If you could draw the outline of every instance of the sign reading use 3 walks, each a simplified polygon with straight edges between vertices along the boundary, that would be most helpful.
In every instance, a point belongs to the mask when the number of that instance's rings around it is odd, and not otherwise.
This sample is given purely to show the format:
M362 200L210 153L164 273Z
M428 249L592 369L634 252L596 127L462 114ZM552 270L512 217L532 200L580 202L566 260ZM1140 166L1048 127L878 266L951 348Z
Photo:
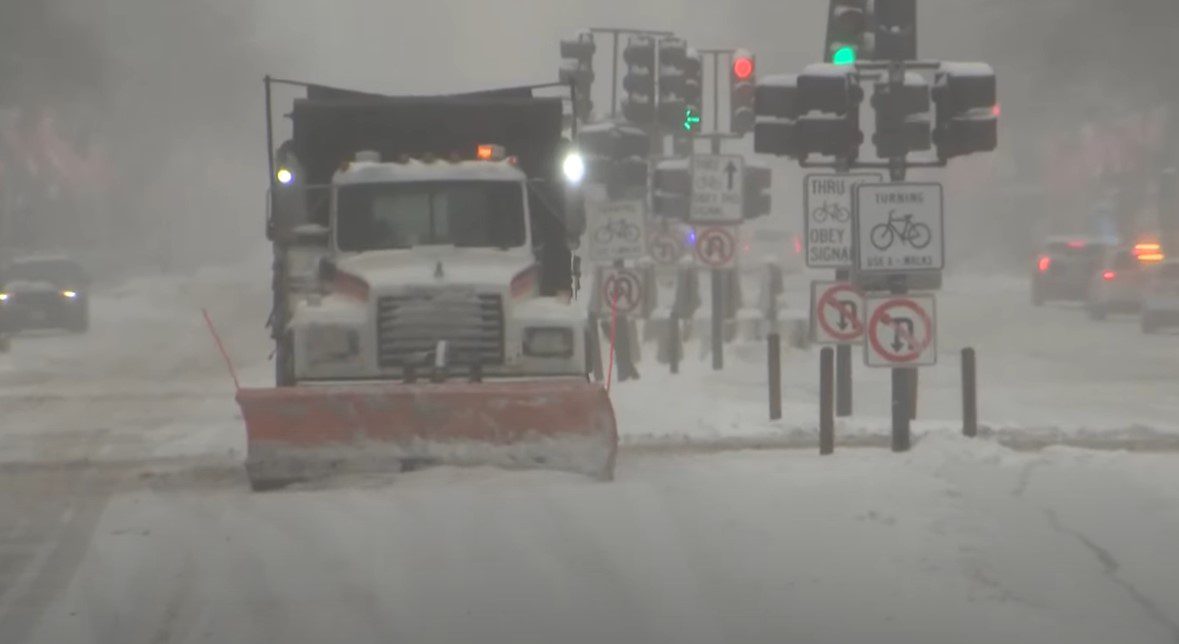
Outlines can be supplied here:
M816 344L854 344L862 340L864 331L865 299L863 294L852 284L845 282L832 282L816 281L812 283L811 300L811 320L812 338Z
M882 175L873 173L857 173L853 174L813 174L805 177L804 192L806 263L809 268L821 268L849 269L853 267L852 247L853 249L852 196L854 187L863 183L878 183L884 180Z
M692 185L689 220L695 223L740 223L743 218L744 172L744 158L738 155L713 155L709 156L692 156L690 160L690 170Z
M941 184L892 183L888 184L860 184L854 191L854 217L858 247L857 269L864 273L898 273L924 271L938 271L944 268L943 193Z
M871 367L906 367L929 366L936 364L937 356L936 325L936 302L932 295L896 295L891 296L867 298L867 305L865 354L866 364Z

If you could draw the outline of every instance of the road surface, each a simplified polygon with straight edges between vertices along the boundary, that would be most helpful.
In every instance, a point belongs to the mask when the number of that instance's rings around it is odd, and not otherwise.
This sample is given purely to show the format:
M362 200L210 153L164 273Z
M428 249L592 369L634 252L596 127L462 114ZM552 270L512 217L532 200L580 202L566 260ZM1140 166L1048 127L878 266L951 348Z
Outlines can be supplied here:
M814 441L816 353L787 351L784 421L766 422L759 345L733 346L726 372L715 375L693 349L681 376L670 377L646 355L642 380L617 385L613 393L625 442L616 482L606 485L559 473L437 469L401 476L336 481L262 495L248 493L240 466L243 442L228 376L203 327L200 308L208 308L247 382L266 381L265 284L244 283L241 268L184 280L146 279L96 297L91 335L23 337L0 363L0 394L5 416L0 452L0 642L61 644L111 642L734 642L1179 642L1179 456L1156 449L1179 431L1179 338L1141 335L1131 319L1095 324L1070 307L1032 308L1016 280L959 278L941 300L942 364L923 373L919 440L911 454L845 448L822 460L811 450L731 451L733 446ZM968 344L980 351L983 421L1004 437L1025 434L1076 440L1105 435L1145 454L1065 448L1015 452L992 441L957 437L956 350ZM839 427L841 439L887 435L885 375L858 370L857 416Z

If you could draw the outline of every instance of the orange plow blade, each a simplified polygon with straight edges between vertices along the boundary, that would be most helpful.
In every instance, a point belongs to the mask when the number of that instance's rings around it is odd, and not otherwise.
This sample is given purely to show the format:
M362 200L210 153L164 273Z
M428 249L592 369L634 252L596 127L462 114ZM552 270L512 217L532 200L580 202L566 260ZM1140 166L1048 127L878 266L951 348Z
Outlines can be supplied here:
M555 378L543 380L474 383L401 384L395 383L306 386L239 390L237 397L246 424L248 453L246 467L253 488L267 489L344 472L387 472L424 464L467 465L495 465L504 467L553 469L582 473L604 480L612 479L618 440L616 424L610 400L602 387L579 378Z

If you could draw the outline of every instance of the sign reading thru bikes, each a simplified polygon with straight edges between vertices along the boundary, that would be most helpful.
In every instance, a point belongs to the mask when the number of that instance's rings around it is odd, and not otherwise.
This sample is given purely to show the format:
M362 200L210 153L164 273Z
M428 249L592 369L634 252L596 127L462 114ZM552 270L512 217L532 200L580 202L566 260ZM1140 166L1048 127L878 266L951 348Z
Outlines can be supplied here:
M820 174L808 175L805 179L804 192L806 259L807 266L813 268L850 269L853 265L852 191L855 186L866 182L879 183L884 179L881 175L872 173L851 174Z
M938 271L944 268L943 193L941 184L892 183L888 184L865 184L856 187L854 193L854 220L856 224L857 270L863 273L900 273Z
M644 202L639 200L630 201L586 201L586 226L587 253L589 261L597 263L609 263L618 260L638 259L644 257L647 252L645 237Z

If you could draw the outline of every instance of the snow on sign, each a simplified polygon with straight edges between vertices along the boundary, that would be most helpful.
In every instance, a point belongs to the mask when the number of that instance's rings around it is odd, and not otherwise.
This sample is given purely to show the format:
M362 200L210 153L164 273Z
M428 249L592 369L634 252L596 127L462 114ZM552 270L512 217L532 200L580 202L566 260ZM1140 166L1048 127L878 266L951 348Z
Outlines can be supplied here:
M612 310L616 302L618 314L627 314L637 310L643 300L642 291L642 280L638 272L632 269L609 267L604 267L599 271L600 298L601 306L605 313Z
M865 296L852 284L845 282L814 281L812 285L811 300L811 327L813 341L818 344L855 344L863 338L865 306Z
M716 269L732 268L736 264L737 246L735 227L719 226L715 226L701 229L697 236L695 248L695 255L699 264L707 268Z
M871 367L906 367L929 366L936 364L937 353L936 340L936 302L932 295L869 297L866 303L867 314L865 352L866 364Z
M854 187L863 183L878 183L884 180L882 175L873 173L856 173L852 174L816 174L805 177L804 192L806 263L809 268L821 268L850 269L853 265L853 250L852 195Z
M588 259L592 262L608 263L619 260L637 259L646 255L644 208L644 202L639 200L632 201L590 201L586 202Z
M693 156L690 160L690 171L692 183L689 220L698 223L736 223L743 220L744 157L736 155L712 155L710 156Z
M857 270L864 273L897 273L941 270L944 266L943 211L943 193L941 184L892 183L888 184L863 184L856 187L854 193L854 206L858 254Z

